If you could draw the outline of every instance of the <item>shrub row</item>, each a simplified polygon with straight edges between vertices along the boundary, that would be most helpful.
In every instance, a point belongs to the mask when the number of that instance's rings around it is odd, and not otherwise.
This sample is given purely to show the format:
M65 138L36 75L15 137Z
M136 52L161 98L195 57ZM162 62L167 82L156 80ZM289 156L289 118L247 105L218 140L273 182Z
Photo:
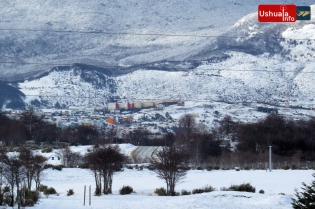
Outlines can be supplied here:
M246 183L238 185L232 185L228 188L223 187L222 186L221 191L235 191L246 192L250 192L255 193L256 190L255 187L254 187L249 183L244 184Z
M166 192L165 188L161 187L162 188L156 188L154 192L156 194L159 196L167 196L167 192Z
M253 187L249 182L245 184L236 185L232 185L228 188L224 188L226 187L221 188L221 191L231 191L250 192L255 193L255 187ZM195 189L191 191L186 190L182 190L180 194L176 192L176 196L183 195L181 196L195 194L207 193L215 191L217 189L209 185L207 185L201 188ZM124 195L133 193L133 189L132 187L127 185L128 186L124 186L119 190L119 194ZM165 188L161 187L162 188L156 188L154 192L156 194L159 196L166 196L168 195ZM52 190L55 193L48 193L50 194L54 194L57 192L52 188L48 188L44 185L40 185L40 191L47 192ZM74 194L73 189L69 189L71 190L67 191L67 196L70 196ZM264 190L260 190L259 192L260 194L264 194Z
M42 148L41 152L44 153L48 153L52 152L53 148L52 150L52 147L45 147L47 148Z
M222 167L222 168L219 166L209 166L201 167L203 166L198 166L196 167L187 167L186 170L205 170L209 171L216 170L234 170L237 168L235 167ZM306 170L310 169L315 170L315 165L314 167L312 166L308 167L298 166L294 164L285 166L277 167L273 167L273 170L283 169L284 170ZM266 170L266 168L264 167L257 168L255 167L253 168L249 166L244 166L246 167L241 167L238 169L243 170Z
M221 168L220 166L208 166L204 167L200 166L194 167L189 167L189 166L184 169L186 170L205 170L209 171L216 170L233 170L237 169L235 167L233 168L225 167ZM299 170L304 170L311 169L315 170L315 167L308 168L304 167L299 167L293 164L294 165L288 166L284 166L280 168L278 167L272 168L275 170L279 169L290 170L288 169L294 170L301 169ZM151 165L143 166L145 165L126 165L125 167L128 169L133 169L142 170L145 168L150 170L154 170L155 168ZM247 166L243 168L239 168L239 170L251 170L253 169L251 167ZM262 168L254 168L253 170L264 170L267 168ZM83 164L82 166L84 166ZM84 168L86 168L85 166Z
M186 195L197 194L206 193L214 191L216 191L217 190L213 187L209 185L206 186L202 188L194 189L191 191L186 190L182 190L180 194L178 193L174 194L177 196L182 195L182 196ZM156 188L154 192L156 194L159 196L167 196L167 193L165 188L161 187L162 188Z
M132 169L130 170L135 169L136 169L140 171L144 169L145 168L150 170L154 170L154 167L151 165L146 166L142 165L138 166L140 165L133 165L135 166L129 165L124 166L128 169Z
M53 168L51 169L60 171L65 167L63 165L59 165L45 164L44 169Z
M208 187L208 185L204 187L199 189L193 189L191 193L194 194L208 193L209 192L215 191L217 190L213 187L209 185Z

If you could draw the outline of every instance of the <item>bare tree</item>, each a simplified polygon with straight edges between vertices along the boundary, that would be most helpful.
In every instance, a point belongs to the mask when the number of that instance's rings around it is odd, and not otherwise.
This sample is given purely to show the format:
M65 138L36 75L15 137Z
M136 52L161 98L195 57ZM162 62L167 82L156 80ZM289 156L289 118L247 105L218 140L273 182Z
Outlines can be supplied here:
M33 163L33 156L31 150L27 148L21 148L20 152L19 153L19 159L24 167L25 169L26 179L27 183L27 187L30 192L31 188L31 187L34 174Z
M27 188L30 192L31 191L32 185L32 181L34 180L36 184L36 188L37 190L39 185L38 182L39 176L41 176L41 174L44 168L44 166L47 160L46 158L40 155L33 153L30 149L26 148L21 148L20 152L19 153L19 158L21 162L25 169L25 175L27 183Z
M226 115L220 122L219 120L220 126L219 130L222 134L226 135L228 135L233 131L235 124L235 123L230 115Z
M151 164L155 167L155 171L157 174L158 178L164 179L166 183L167 187L167 194L171 196L175 196L175 187L177 183L179 183L182 179L186 177L187 172L187 168L189 161L189 156L186 151L183 147L175 145L171 145L173 146L168 146L162 147L160 151L158 151L155 157L156 159L151 161Z
M11 120L10 123L11 124L7 127L9 134L8 132L6 143L9 145L18 146L25 143L25 141L29 139L29 135L24 125L19 121L15 120Z
M33 163L34 173L33 178L35 182L36 192L39 193L39 186L41 181L43 177L44 164L45 165L47 161L47 158L46 158L41 155L38 155L38 154L34 156Z
M123 154L121 154L118 146L106 145L100 145L94 148L92 152L86 154L85 159L90 168L93 172L95 178L96 186L96 195L100 195L103 186L103 192L105 194L111 194L112 190L113 174L116 172L121 171L121 167L122 163L127 159ZM103 185L102 184L102 178L103 180Z
M12 156L8 157L6 154L5 156L3 156L2 160L4 167L4 176L11 188L11 201L10 205L13 206L14 204L14 190L15 186L16 188L18 207L20 209L21 200L20 197L20 189L21 183L25 177L25 171L24 167L18 157L19 156Z
M115 143L115 139L117 136L117 130L116 128L112 128L105 131L105 136L109 143L113 143L111 144Z
M101 159L98 158L98 153L96 152L96 148L93 148L95 149L91 152L86 154L84 158L85 162L89 165L89 167L93 174L95 179L96 186L95 195L101 195L102 188L101 177L102 179L101 170L99 164L101 163Z
M184 136L185 141L189 141L191 139L191 135L194 133L196 126L196 121L194 117L188 114L186 114L181 117L180 118L178 122L179 130Z
M64 149L63 147L59 153L62 161L62 164L66 167L70 167L75 165L78 164L79 160L82 158L80 154L72 151L71 150L69 146L65 146Z
M5 200L4 195L5 197L5 193L9 192L10 190L8 185L6 181L5 183L4 173L4 169L5 165L2 161L2 160L7 158L7 157L2 149L1 151L0 149L0 160L1 158L0 167L0 205L4 205L3 204Z
M33 141L35 138L35 136L34 132L37 126L40 122L42 122L44 116L38 116L34 110L26 110L28 111L24 111L20 119L20 120L27 128L32 139Z

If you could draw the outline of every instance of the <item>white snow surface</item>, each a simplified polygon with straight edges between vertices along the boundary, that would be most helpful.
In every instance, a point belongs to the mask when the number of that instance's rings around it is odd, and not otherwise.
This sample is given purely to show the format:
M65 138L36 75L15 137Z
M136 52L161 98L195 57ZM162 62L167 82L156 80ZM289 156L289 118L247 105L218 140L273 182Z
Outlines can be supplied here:
M209 185L214 186L218 191L222 187L228 187L233 184L251 183L256 189L256 193L215 191L215 192L186 196L166 197L155 196L154 192L155 188L165 187L165 183L161 180L157 178L155 173L146 169L141 171L127 169L114 175L113 184L113 194L97 197L92 195L90 208L96 209L107 208L117 209L160 208L169 208L180 209L187 208L236 209L253 208L264 209L268 208L279 209L285 209L292 208L291 203L295 188L300 188L302 182L311 183L313 170L274 170L270 173L263 170L249 171L236 171L232 170L224 171L200 171L194 170L188 171L187 177L181 183L176 186L176 191L187 190L191 190ZM56 209L55 208L71 209L84 208L88 207L89 202L86 198L86 206L83 206L84 186L91 187L94 193L95 185L93 175L88 169L70 168L66 168L61 171L53 170L49 169L45 171L45 179L42 184L54 187L60 196L50 195L47 199L43 194L38 204L34 208ZM124 185L131 185L136 193L129 195L119 195L119 190ZM67 197L66 194L69 189L74 189L74 195ZM258 193L262 188L265 192L265 194Z

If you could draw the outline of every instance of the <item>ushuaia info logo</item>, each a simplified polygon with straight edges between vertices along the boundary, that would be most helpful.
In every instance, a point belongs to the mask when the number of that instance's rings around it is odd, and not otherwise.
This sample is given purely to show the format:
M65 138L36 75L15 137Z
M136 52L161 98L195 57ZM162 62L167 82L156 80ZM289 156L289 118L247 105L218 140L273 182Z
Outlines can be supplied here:
M270 5L259 5L258 8L258 21L261 22L295 22L296 20L296 5L291 5L293 4L287 5L277 5L274 4Z

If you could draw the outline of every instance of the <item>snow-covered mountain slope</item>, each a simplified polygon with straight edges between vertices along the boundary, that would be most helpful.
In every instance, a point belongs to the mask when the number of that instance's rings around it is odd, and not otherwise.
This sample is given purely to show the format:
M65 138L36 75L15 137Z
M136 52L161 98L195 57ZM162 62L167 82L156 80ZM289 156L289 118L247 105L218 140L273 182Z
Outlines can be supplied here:
M202 60L208 59L214 56L218 56L218 54L227 51L236 51L254 55L259 55L265 53L286 55L289 52L284 50L283 42L286 42L292 45L301 42L295 39L305 39L310 43L315 41L307 39L312 39L312 28L315 22L315 15L312 11L312 16L310 21L297 21L293 23L264 23L258 22L257 12L255 12L245 16L239 20L223 34L217 38L215 42L209 44L197 54L189 59ZM314 12L315 6L311 4L311 10Z
M30 81L25 81L19 84L19 87L26 96L25 103L36 104L34 101L38 101L42 103L41 105L53 107L76 105L84 106L97 105L95 104L104 106L108 101L109 97L115 92L115 80L104 74L91 69L91 71L83 70L78 67L73 67L70 69L61 69L57 68L50 71L46 76Z
M200 60L199 66L188 72L178 72L166 73L161 71L147 72L144 70L125 75L117 79L117 94L132 98L181 98L190 100L197 99L206 99L210 100L234 102L245 101L252 101L278 104L288 99L299 104L304 104L312 101L315 96L314 84L313 84L315 73L313 70L315 66L315 42L314 38L315 30L315 15L313 14L311 21L299 21L293 24L271 23L258 23L257 18L257 12L246 16L240 20L227 32L206 48L197 56L191 57Z
M25 106L24 102L25 98L23 93L16 88L1 81L0 82L0 109L5 108L13 108L17 109L18 108L22 108Z
M314 39L315 29L315 16L313 15L311 21L299 21L295 23L257 23L257 13L253 13L242 18L238 21L225 33L210 44L206 43L203 49L199 51L199 55L190 56L185 61L161 61L145 64L119 68L108 71L104 69L97 70L85 69L79 66L51 71L38 79L18 83L22 92L27 95L32 94L39 95L38 99L49 106L53 106L57 100L60 105L104 105L110 97L117 96L124 100L174 99L195 100L205 100L232 102L262 102L276 104L283 103L289 96L290 101L300 105L306 104L313 104L315 95L313 82L315 75L313 70L315 65L315 43ZM81 79L84 73L94 76L94 80ZM26 101L32 101L31 96ZM196 52L192 47L192 53ZM166 52L165 56L170 56ZM81 73L72 73L77 71Z
M186 0L166 0L162 1L156 0L118 0L114 1L104 0L79 1L75 0L33 0L29 1L17 0L2 0L0 4L0 27L1 31L0 38L0 53L1 61L10 63L1 64L0 73L0 80L15 80L48 71L53 67L65 64L79 63L105 66L112 65L130 65L165 60L182 60L198 53L212 42L212 38L189 36L134 35L137 34L181 34L204 35L218 35L230 28L237 20L250 13L257 11L257 5L266 2L261 0L257 1L232 0L218 1L198 0L194 1ZM297 0L293 2L288 0L282 0L282 3L294 3L298 5L309 5L307 0ZM91 31L95 33L59 32L61 31ZM20 63L49 63L49 65L25 64ZM275 0L271 0L267 3L280 3Z
M266 54L255 56L241 52L227 52L227 60L216 63L203 62L199 67L189 71L167 71L143 69L134 71L130 73L118 76L110 76L94 71L84 71L78 67L62 70L54 70L44 77L30 81L19 83L20 90L26 95L39 95L38 100L49 106L54 106L57 102L61 105L69 106L74 105L86 106L91 105L99 105L104 106L110 97L118 96L123 100L148 100L171 99L196 100L206 100L232 102L260 102L278 104L287 99L287 93L290 97L290 100L302 105L312 101L315 96L313 81L314 75L313 69L315 67L313 62L302 63L284 59L279 55L272 56ZM93 74L93 79L85 79L85 74L92 76ZM36 98L27 96L27 103Z

